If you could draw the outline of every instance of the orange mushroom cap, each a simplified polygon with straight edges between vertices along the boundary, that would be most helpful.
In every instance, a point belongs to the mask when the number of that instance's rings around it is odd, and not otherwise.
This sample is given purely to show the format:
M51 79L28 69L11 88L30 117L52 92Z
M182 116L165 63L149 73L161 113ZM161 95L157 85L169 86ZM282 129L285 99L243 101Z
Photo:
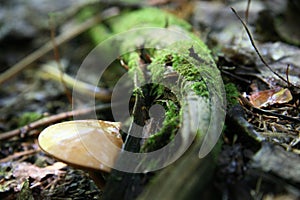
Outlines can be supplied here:
M39 145L43 151L57 159L66 163L83 169L98 170L106 172L110 172L111 168L120 152L123 142L119 130L122 123L116 122L111 122L99 120L79 120L75 121L71 121L59 123L48 127L41 132L38 139Z

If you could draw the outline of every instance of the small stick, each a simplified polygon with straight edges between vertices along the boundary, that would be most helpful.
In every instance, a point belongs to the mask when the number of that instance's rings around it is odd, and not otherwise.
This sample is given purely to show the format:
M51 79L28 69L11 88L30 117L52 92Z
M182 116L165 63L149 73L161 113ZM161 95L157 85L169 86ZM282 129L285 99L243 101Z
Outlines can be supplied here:
M290 87L289 74L289 70L290 64L287 65L286 74L286 79L288 82L288 87Z
M33 150L29 150L21 152L17 152L12 155L6 157L0 160L0 163L3 163L8 162L14 159L18 158L22 156L26 156L34 154L39 151L41 150L38 149L31 149Z
M259 51L256 46L251 34L246 24L245 23L237 13L234 8L231 7L231 9L238 19L239 19L246 31L252 45L260 59L267 68L279 78L289 85L290 84L295 87L299 88L299 87L294 85L291 83L290 83L286 80L279 74L270 67L261 55Z
M229 72L224 70L221 70L221 72L236 79L244 82L248 84L251 84L251 81L243 78L242 77Z
M296 118L285 115L280 114L265 110L255 107L244 97L240 96L239 99L240 103L246 108L256 113L270 116L274 116L281 119L291 121L298 124L300 123L300 119L298 118Z
M62 69L61 61L57 44L56 45L55 34L55 25L52 18L50 18L50 22L51 32L50 30L51 39L53 47L53 52L55 60L57 64L57 66L60 72L60 82L62 83L65 93L70 104L72 104L72 99L70 91L68 90L65 82L63 78L63 67Z
M99 87L76 79L65 73L63 73L63 79L65 86L71 89L73 88L74 89L72 90L85 95L88 95L97 99L104 102L109 102L111 98L111 91L108 89ZM42 66L38 72L38 73L41 78L48 79L52 79L52 80L61 82L61 71L55 66L50 64L46 64Z
M37 60L47 53L53 49L53 46L51 41L49 41L37 50L30 54L7 70L4 73L0 74L0 84L1 84L8 80L19 73L20 72L35 61ZM101 21L100 17L101 16L97 15L92 18L89 19L77 26L70 29L66 32L63 33L55 38L57 46L58 46L64 43L82 33L95 25Z
M61 113L47 117L44 118L31 123L24 126L20 128L16 129L3 133L0 134L0 141L9 139L16 136L20 135L22 137L30 131L34 129L54 123L70 117L83 115L94 111L95 110L103 110L108 108L112 105L110 104L103 104L99 106L97 106L94 108L87 108L76 110Z
M250 6L251 0L248 0L247 5L247 7L245 13L245 19L246 23L248 23L248 19Z

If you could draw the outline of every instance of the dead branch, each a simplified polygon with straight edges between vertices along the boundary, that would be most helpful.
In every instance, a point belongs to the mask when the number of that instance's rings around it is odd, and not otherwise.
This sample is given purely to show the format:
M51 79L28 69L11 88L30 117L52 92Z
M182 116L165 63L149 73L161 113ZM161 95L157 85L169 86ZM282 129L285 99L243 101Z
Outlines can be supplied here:
M21 152L17 152L12 155L8 156L7 157L0 160L0 163L3 163L8 162L14 159L24 156L26 156L34 154L39 151L41 150L38 149L31 149L33 150L29 150Z
M255 107L244 97L242 96L240 96L239 99L241 105L242 105L249 110L253 111L254 112L259 114L263 114L269 116L274 116L280 118L284 120L287 120L296 123L300 123L300 119L298 118L296 118L285 115L280 114L265 110Z
M76 110L61 113L47 117L44 118L31 123L17 129L13 130L3 133L0 134L0 141L6 140L16 136L24 137L24 135L28 133L30 131L38 128L44 126L72 117L77 116L83 115L94 111L97 110L102 110L110 108L111 104L103 104L94 108L87 108Z
M1 84L13 77L23 70L28 66L34 62L53 49L52 41L49 41L37 50L32 53L17 63L0 75L0 84ZM74 27L63 33L55 38L57 46L58 46L66 42L84 32L95 25L101 21L100 16L101 15L97 15Z
M247 5L247 7L245 13L245 22L248 23L249 10L250 8L251 0L248 0Z
M76 79L65 73L63 73L63 80L66 86L67 87L81 94L90 96L94 98L103 102L109 102L111 98L111 91L108 89L101 87L96 86ZM38 72L38 74L41 78L46 79L46 80L51 79L60 83L61 83L61 71L54 65L48 63L42 66L41 66Z
M70 92L67 88L67 86L63 78L63 69L61 63L61 61L57 44L55 38L55 25L52 19L50 19L50 23L51 29L50 33L51 37L51 41L53 46L53 52L55 60L57 64L57 66L60 72L60 81L62 84L67 98L70 104L72 104L72 96Z
M231 9L236 16L242 24L246 31L248 36L251 43L251 44L255 50L255 51L259 57L260 59L267 68L279 78L283 81L287 83L288 85L292 85L294 87L300 88L299 87L294 85L291 83L290 83L284 78L270 67L266 61L264 59L257 48L252 36L246 24L237 13L234 8L231 7Z

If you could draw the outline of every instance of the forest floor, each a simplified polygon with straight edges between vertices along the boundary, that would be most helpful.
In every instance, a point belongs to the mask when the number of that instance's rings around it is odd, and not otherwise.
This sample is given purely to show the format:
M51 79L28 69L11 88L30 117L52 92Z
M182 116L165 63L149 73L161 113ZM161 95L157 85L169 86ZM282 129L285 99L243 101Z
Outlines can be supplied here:
M229 99L225 127L222 136L222 147L214 175L213 186L217 197L224 199L238 199L291 200L300 198L300 47L299 27L295 19L299 19L300 4L295 1L287 0L275 3L271 1L252 1L247 10L248 1L180 1L158 0L137 1L131 4L121 3L100 3L96 1L88 4L83 0L76 3L72 1L40 3L33 0L27 1L14 0L0 6L0 32L1 53L0 58L0 115L0 199L73 199L100 199L103 193L84 171L71 167L48 156L40 149L37 139L40 132L50 124L72 119L71 88L60 80L45 75L45 66L56 66L59 62L65 73L73 77L86 56L93 48L93 43L86 30L102 22L95 20L89 25L83 23L78 13L87 7L97 7L103 18L108 18L129 9L135 9L142 6L142 2L174 14L190 22L195 32L209 47L226 84L226 92L230 93L233 99ZM105 108L99 108L97 115L99 119L111 119L111 113ZM250 39L242 23L230 8L234 8L244 21L252 37ZM11 76L4 75L10 69L16 69ZM106 77L107 85L115 77ZM78 115L84 116L84 111L78 111Z

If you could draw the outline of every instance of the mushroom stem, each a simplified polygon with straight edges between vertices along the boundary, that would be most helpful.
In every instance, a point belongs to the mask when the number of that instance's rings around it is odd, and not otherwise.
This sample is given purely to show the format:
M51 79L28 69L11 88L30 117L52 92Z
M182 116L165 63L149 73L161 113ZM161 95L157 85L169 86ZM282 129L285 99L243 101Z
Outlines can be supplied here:
M89 172L88 170L88 173L91 178L99 189L102 190L104 189L106 181L105 180L102 173L99 171L90 170Z

